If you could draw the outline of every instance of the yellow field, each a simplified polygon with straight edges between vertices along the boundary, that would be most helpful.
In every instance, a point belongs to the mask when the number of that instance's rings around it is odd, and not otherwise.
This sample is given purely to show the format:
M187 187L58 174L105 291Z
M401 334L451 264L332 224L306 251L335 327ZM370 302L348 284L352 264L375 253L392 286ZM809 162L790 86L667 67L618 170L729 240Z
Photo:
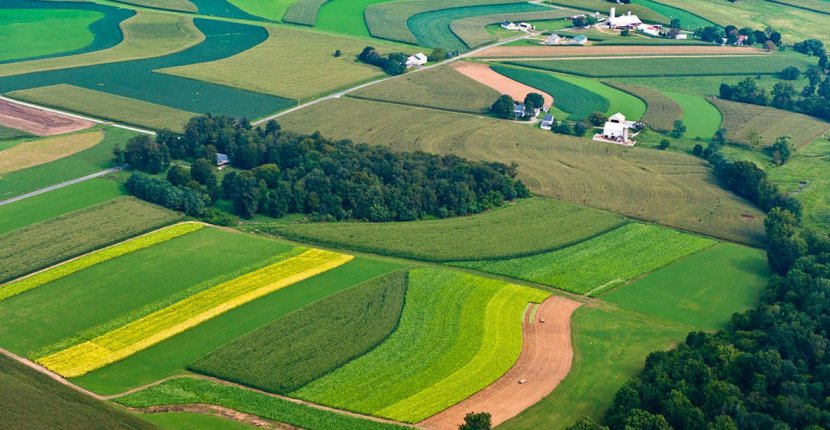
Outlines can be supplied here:
M0 152L0 175L24 169L43 164L63 158L91 147L101 142L104 137L104 132L100 130L90 132L73 134L31 141L22 143Z
M77 377L127 357L185 331L219 315L266 295L342 265L353 259L350 255L315 249L311 249L297 256L276 263L203 291L96 338L42 358L38 362L53 371L65 377Z

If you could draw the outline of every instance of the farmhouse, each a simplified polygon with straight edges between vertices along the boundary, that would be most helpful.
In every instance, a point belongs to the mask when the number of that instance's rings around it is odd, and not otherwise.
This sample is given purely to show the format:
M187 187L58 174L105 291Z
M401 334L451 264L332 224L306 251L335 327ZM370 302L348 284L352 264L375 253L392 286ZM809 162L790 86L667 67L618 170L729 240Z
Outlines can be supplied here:
M620 144L622 145L631 146L637 143L630 139L630 129L635 126L635 122L626 121L625 116L621 113L616 113L615 115L611 116L605 124L602 133L594 135L594 140Z
M544 44L547 45L557 45L563 42L565 39L560 36L556 33L552 34L546 38Z
M540 128L544 130L551 130L553 126L554 122L554 116L551 114L549 114L544 117L542 121L541 120Z
M216 163L217 167L222 168L228 165L230 160L227 154L217 153L216 158Z
M519 28L515 23L506 20L501 23L501 27L507 30L515 31L520 29Z
M634 15L629 11L626 15L616 16L616 8L611 8L609 17L607 21L608 27L612 29L634 29L643 24L637 15Z
M426 55L420 52L408 57L406 64L408 68L425 65L427 63L428 59Z

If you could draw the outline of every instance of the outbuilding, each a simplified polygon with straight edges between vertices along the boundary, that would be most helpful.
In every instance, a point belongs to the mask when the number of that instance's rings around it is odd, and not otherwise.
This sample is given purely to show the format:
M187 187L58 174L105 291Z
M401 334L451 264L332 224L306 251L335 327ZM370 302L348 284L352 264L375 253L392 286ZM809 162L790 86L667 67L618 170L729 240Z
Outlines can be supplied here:
M407 64L408 69L409 68L426 65L425 64L429 61L426 55L420 52L408 57L406 65Z
M547 114L543 119L540 125L540 128L544 130L551 130L554 124L554 115L550 114Z
M634 29L643 24L637 15L633 15L630 10L626 15L616 16L616 8L611 8L609 17L607 21L606 21L609 28L614 29Z

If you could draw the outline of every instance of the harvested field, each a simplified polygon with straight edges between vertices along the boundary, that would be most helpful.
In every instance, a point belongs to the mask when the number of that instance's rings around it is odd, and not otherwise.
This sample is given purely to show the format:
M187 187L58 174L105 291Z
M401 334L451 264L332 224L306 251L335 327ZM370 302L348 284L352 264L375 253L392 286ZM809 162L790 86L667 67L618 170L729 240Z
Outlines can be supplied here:
M727 140L741 144L750 144L753 132L757 133L758 137L764 146L770 146L779 136L791 136L793 145L800 148L812 142L818 137L830 131L830 123L810 116L769 107L735 102L714 98L709 100L723 113L723 123L722 127L727 129Z
M320 8L329 0L297 0L288 7L282 18L284 22L309 26L314 26L317 20L318 15Z
M533 192L583 205L609 210L636 218L750 244L763 244L763 213L738 197L722 189L708 166L699 159L688 155L593 143L577 138L552 134L523 124L514 124L494 119L350 99L337 99L318 104L282 117L279 122L287 129L304 132L319 131L326 136L386 146L403 151L421 150L441 154L454 154L472 159L518 163L519 176Z
M0 161L0 178L6 174L44 164L67 157L96 145L103 140L105 133L101 130L91 132L54 137L24 142L1 152Z
M492 415L492 425L496 426L520 413L550 394L569 373L573 359L573 349L571 343L571 315L582 304L562 297L551 297L542 303L537 311L533 312L533 305L529 306L523 319L521 354L512 368L494 383L461 402L419 423L424 428L432 430L456 430L463 421L464 416L471 411L486 411Z
M611 82L606 82L606 84L636 96L646 103L647 109L645 114L642 119L653 129L658 131L665 132L672 130L674 121L679 119L684 116L684 112L680 105L672 99L661 93L650 88L632 85L628 85Z
M662 46L658 45L653 46L633 45L619 45L601 46L497 46L478 52L472 56L480 58L511 58L534 57L586 57L668 55L674 56L691 55L727 55L731 56L746 55L767 55L763 50L752 48L744 48L713 46L683 45Z
M8 100L0 99L0 125L6 126L27 132L35 135L44 136L48 136L73 132L92 127L94 124L91 122L36 108L22 105Z
M555 9L546 11L528 12L504 13L470 17L456 20L450 23L450 30L471 49L494 41L496 36L487 30L487 26L493 24L499 24L505 20L515 22L545 20L561 19L561 18L574 15L575 11L564 9ZM511 37L516 35L511 32Z
M538 93L542 94L546 106L552 106L554 102L553 96L542 91L516 81L494 71L487 64L464 62L454 62L451 67L462 74L476 81L493 89L501 94L505 94L509 95L516 101L523 101L527 94L532 93Z

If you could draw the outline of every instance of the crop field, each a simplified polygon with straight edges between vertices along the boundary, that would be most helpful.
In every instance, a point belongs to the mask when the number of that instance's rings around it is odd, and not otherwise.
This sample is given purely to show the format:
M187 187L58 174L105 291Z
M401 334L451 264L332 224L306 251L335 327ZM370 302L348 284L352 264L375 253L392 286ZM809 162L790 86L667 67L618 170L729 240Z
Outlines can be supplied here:
M737 245L722 243L662 268L628 285L620 287L602 296L603 300L620 306L691 326L700 330L716 330L725 326L734 312L742 311L756 306L771 274L763 252Z
M9 244L0 250L0 281L4 282L70 258L119 241L172 222L180 218L179 214L135 199L124 197L51 219L16 230L1 236L3 242ZM2 298L8 297L7 291L13 291L22 287L13 282L0 288ZM37 275L17 282L28 284L41 276Z
M187 0L114 0L121 3L122 3L160 9L170 10L182 12L189 12L194 13L198 11L196 5Z
M674 121L684 117L684 111L677 102L658 91L645 87L606 82L606 84L636 96L645 102L647 107L645 114L642 119L647 124L653 129L658 131L665 132L672 130Z
M66 84L95 90L191 112L221 114L258 118L293 105L290 100L270 95L154 72L159 69L212 61L233 56L266 40L269 33L263 28L210 19L194 19L196 26L207 37L203 42L183 51L161 57L103 64L0 78L0 93L7 93L13 91L59 84Z
M160 105L84 88L63 84L11 92L7 95L16 99L38 104L44 106L49 106L104 119L156 129L168 129L176 131L181 131L188 120L198 114L178 110Z
M74 179L112 167L112 149L116 143L122 145L136 133L116 128L104 127L104 139L98 144L90 148L55 161L4 175L0 184L0 199L5 199L69 180Z
M125 194L123 187L115 181L104 179L95 179L55 190L6 205L0 206L0 235L4 234L17 229L52 218L89 207L116 198Z
M592 112L607 112L610 107L610 101L597 93L588 90L578 85L568 82L550 74L532 70L522 69L500 65L491 65L493 70L512 79L550 94L554 97L554 106L559 109L569 114L567 119L578 120L588 117Z
M349 99L339 99L321 103L281 117L280 122L286 129L304 132L320 131L325 136L390 147L396 150L420 150L433 153L454 154L472 159L518 163L518 175L534 193L592 207L609 210L635 218L655 221L667 225L744 243L763 244L762 212L719 187L710 169L697 158L679 153L669 153L586 142L582 139L557 135L524 125L486 118L475 118L468 115Z
M792 56L766 54L755 56L741 56L739 60L729 56L660 58L643 58L627 59L623 58L581 59L536 60L510 61L509 63L527 67L597 78L630 77L696 76L761 75L772 75L780 73L785 67L797 65L803 68L807 66L806 59L795 62Z
M449 66L442 66L417 73L404 75L396 79L383 82L358 90L348 95L352 97L391 102L415 106L419 106L480 114L488 112L490 107L500 94L496 91L465 76Z
M408 274L401 270L374 279L321 300L290 314L227 344L196 361L189 369L197 372L276 393L285 394L300 388L368 352L382 342L395 330L403 309Z
M300 398L332 406L408 422L416 422L460 401L492 382L509 369L518 357L521 346L521 316L529 302L542 302L550 293L448 270L420 268L411 271L406 296L406 304L397 330L377 348L291 394Z
M516 22L562 19L562 18L574 15L574 11L562 9L554 10L549 9L545 11L507 13L498 13L490 15L483 15L464 18L453 21L449 24L450 31L462 41L470 49L495 41L494 34L487 30L487 26L493 24L499 24L505 20ZM515 36L516 32L510 32L509 35Z
M329 223L269 224L253 225L253 229L280 236L354 250L428 261L453 261L511 257L536 254L567 246L606 232L626 222L621 216L556 200L543 198L530 198L478 215L440 220L390 223Z
M6 144L5 140L14 139L24 137L30 137L31 135L24 131L0 125L0 150L7 149L4 145Z
M533 45L525 46L514 46L510 44L495 46L476 53L472 57L489 59L508 58L542 58L575 57L653 56L664 56L668 55L677 57L686 56L713 56L724 55L728 56L751 55L762 55L765 51L759 49L715 46L708 44L704 45L652 46L591 45L571 46L540 46L536 40ZM587 35L594 36L587 32L581 33Z
M268 28L269 37L264 43L235 56L214 62L160 70L163 73L220 84L297 100L303 100L328 93L383 76L383 72L378 68L360 63L355 60L356 55L366 46L366 42L357 40L286 28ZM342 56L337 58L333 55L335 49L341 49ZM391 49L375 44L378 49L388 53ZM304 61L285 61L285 58L302 58Z
M628 119L638 119L644 117L646 110L646 105L643 100L628 93L621 91L595 80L576 76L557 74L555 76L561 80L581 87L586 90L600 95L608 100L610 105L605 112L609 116L619 112L623 113Z
M767 1L794 7L806 9L826 14L830 14L830 5L827 0L765 0Z
M280 21L288 8L294 3L294 0L226 0L232 5L249 14L274 21Z
M4 413L0 415L0 427L8 429L25 427L31 429L66 429L77 430L89 428L91 422L102 428L117 430L155 430L156 427L102 401L95 400L71 389L4 355L0 355L0 397L3 401Z
M200 15L205 15L242 20L257 21L265 21L266 19L260 16L249 13L236 5L240 1L232 0L188 0L196 6ZM257 7L264 0L247 0L246 3L257 3Z
M710 99L723 115L723 123L722 127L727 129L727 139L736 143L749 144L752 139L752 131L756 132L761 143L765 146L771 145L779 136L790 136L795 147L803 147L830 130L830 123L821 120L814 117L773 108L729 101L720 99Z
M159 428L165 430L253 430L258 429L253 424L249 424L228 418L211 414L205 411L209 407L196 406L194 411L190 412L188 407L180 407L188 412L159 412L140 414L141 419L155 425Z
M26 61L4 64L0 71L0 77L67 68L85 66L163 56L178 52L202 42L205 36L194 26L192 18L139 10L135 16L125 20L120 24L123 35L123 41L112 48L69 56Z
M101 129L93 132L80 133L27 141L0 152L0 180L7 174L17 171L44 164L67 157L99 144L104 139L104 133Z
M189 378L179 378L161 384L117 399L117 402L129 407L144 408L159 405L212 404L226 407L246 413L309 430L403 430L407 427L366 420L352 416L311 407L237 387L204 380Z
M651 9L647 5L636 4L639 2L632 2L632 4L626 4L610 5L600 4L593 0L551 0L550 4L564 6L591 12L599 11L604 14L607 14L611 7L616 6L618 16L626 13L630 11L634 14L638 15L644 21L663 24L670 24L670 18L658 12Z
M804 205L804 223L824 233L830 232L830 202L826 197L830 191L830 181L826 173L830 167L830 139L820 138L799 149L794 157L782 166L767 170L769 177L778 185L795 196Z
M310 26L315 26L320 9L327 0L295 0L288 8L282 20L289 23Z
M387 0L328 0L320 7L314 27L321 30L344 34L361 37L370 37L369 31L364 16L364 10L372 4L385 2Z
M687 30L692 31L698 28L714 25L716 25L716 23L691 13L683 9L672 7L654 0L633 0L632 3L636 5L641 5L655 12L667 17L680 19L681 28Z
M594 295L602 290L636 278L715 244L711 239L645 224L631 223L602 235L567 248L534 256L513 259L455 263L459 266L536 282L579 294Z
M720 129L723 117L720 111L711 103L704 98L699 96L683 94L671 92L662 92L667 96L679 104L682 109L682 119L687 129L684 137L693 138L710 139Z

